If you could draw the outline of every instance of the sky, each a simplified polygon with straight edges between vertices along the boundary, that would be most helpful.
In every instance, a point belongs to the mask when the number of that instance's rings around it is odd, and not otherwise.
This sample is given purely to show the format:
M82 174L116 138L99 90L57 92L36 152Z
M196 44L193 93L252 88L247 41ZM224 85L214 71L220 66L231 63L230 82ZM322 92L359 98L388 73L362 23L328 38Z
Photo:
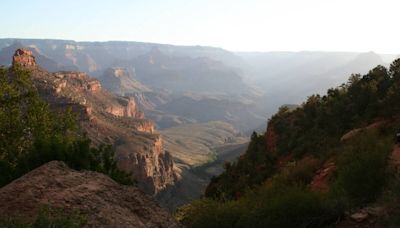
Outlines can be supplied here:
M381 53L400 53L399 0L237 0L73 0L0 0L0 38L33 38L66 39L80 41L107 41L112 40L137 41L183 45L198 45L219 47L233 51L341 51L373 51Z

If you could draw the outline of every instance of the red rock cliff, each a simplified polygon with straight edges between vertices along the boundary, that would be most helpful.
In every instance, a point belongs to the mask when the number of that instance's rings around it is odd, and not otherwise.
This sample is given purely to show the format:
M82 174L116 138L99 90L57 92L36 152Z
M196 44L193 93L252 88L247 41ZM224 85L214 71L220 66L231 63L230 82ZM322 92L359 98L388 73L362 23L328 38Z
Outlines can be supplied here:
M125 171L129 173L133 173L135 178L139 180L144 180L139 185L147 192L151 192L156 193L161 191L167 187L171 183L173 183L176 178L174 171L174 164L171 156L168 152L164 152L161 139L159 136L154 138L151 145L145 146L153 152L145 154L137 153L132 153L132 151L122 149L118 156L119 161L118 164L120 169Z
M124 98L121 97L117 105L106 107L106 111L111 114L120 117L130 117L137 118L141 119L144 118L144 113L138 109L134 98L130 97Z
M52 108L62 110L69 107L80 116L80 123L83 130L87 132L88 137L97 145L103 143L116 145L117 157L118 166L132 175L138 181L141 188L148 193L152 194L156 194L169 185L174 185L176 178L173 168L174 164L169 154L163 149L162 140L159 135L154 134L154 126L153 122L144 118L143 112L138 109L134 98L124 97L114 95L103 89L98 80L90 78L87 74L79 72L64 72L50 73L38 67L31 69L33 81L38 89L40 96L49 103ZM14 58L16 62L30 64L35 57L29 56L30 52L17 50Z

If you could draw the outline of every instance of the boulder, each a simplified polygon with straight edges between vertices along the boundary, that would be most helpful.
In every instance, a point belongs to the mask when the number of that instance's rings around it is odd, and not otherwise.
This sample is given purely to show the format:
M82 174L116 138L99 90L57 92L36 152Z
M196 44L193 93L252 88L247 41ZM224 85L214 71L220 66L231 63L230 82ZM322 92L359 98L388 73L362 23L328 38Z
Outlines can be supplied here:
M135 187L131 186L124 186L117 183L107 176L96 172L88 171L77 171L70 169L64 162L52 161L32 171L0 189L0 218L17 217L26 222L33 222L40 209L49 207L62 209L67 213L81 213L87 220L86 227L172 227L181 227L179 223L164 209L160 207L148 196Z

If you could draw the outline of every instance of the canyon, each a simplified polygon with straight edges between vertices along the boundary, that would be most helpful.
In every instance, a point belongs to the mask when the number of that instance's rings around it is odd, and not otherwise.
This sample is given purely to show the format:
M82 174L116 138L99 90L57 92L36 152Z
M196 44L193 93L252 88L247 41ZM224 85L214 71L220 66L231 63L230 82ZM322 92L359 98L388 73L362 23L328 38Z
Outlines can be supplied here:
M80 42L65 40L17 39L0 39L0 64L6 66L11 65L14 52L23 46L41 67L34 69L37 84L43 97L55 108L70 107L79 114L81 126L97 146L102 143L114 144L118 153L117 160L120 168L134 174L134 178L138 179L140 188L151 194L156 195L162 204L173 209L201 196L208 181L214 175L218 175L225 159L232 160L244 152L249 136L253 130L264 132L266 128L266 120L284 104L288 107L295 107L310 94L319 92L338 85L354 72L362 73L377 64L386 65L395 56L372 53L310 52L235 53L218 48L197 46L181 46L151 43L114 41L110 42ZM23 60L28 67L32 67L32 58ZM26 58L21 52L16 59ZM311 83L295 84L299 81L306 81Z
M90 78L86 73L66 71L61 72L49 73L36 64L35 59L31 51L24 49L18 49L13 58L13 64L18 65L30 71L34 84L38 90L39 94L44 100L48 102L53 109L70 110L79 115L79 122L83 130L94 143L95 145L106 144L111 144L115 146L117 155L116 156L118 167L129 174L137 181L140 188L146 192L153 195L161 191L170 185L174 185L177 177L174 167L174 163L169 153L164 150L161 137L159 134L154 133L154 125L151 121L144 118L143 112L139 110L134 99L129 97L123 97L114 95L103 89L100 83L97 79Z

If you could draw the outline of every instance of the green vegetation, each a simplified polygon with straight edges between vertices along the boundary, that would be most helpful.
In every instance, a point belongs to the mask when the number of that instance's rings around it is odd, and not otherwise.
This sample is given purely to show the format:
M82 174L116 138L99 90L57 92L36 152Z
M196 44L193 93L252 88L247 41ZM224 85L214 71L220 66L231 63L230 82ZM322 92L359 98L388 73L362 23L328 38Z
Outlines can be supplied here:
M0 227L9 228L79 228L83 227L86 223L86 218L78 213L66 213L59 209L44 208L40 210L34 222L30 223L24 223L17 220L13 219L0 220Z
M352 142L341 147L341 152L339 156L337 167L338 167L337 174L333 188L338 197L345 197L345 202L349 203L349 207L365 206L367 204L375 201L381 194L384 187L387 182L389 175L387 167L388 157L392 144L391 140L386 138L381 137L376 133L365 133L365 134L352 140Z
M379 119L392 119L399 116L400 106L398 101L400 97L398 92L400 87L400 58L391 65L389 72L384 66L378 66L362 77L359 75L352 75L346 84L343 84L337 88L329 89L326 95L322 96L318 95L312 95L308 99L301 107L293 111L283 108L269 120L269 126L279 137L277 141L277 154L292 153L298 157L300 157L306 153L311 153L317 156L325 156L327 151L338 144L341 136L349 130L367 125Z
M332 222L340 220L346 212L373 204L384 204L397 215L399 214L398 199L400 195L398 178L388 164L389 156L393 146L393 136L400 124L400 92L400 59L393 62L389 70L382 66L378 66L362 77L358 75L352 75L347 83L333 89L329 89L325 96L313 95L301 106L293 110L283 107L269 121L267 134L262 136L253 133L247 152L234 163L225 164L225 172L212 179L205 193L205 197L181 208L177 213L177 218L189 227L316 227L329 226ZM326 181L329 186L328 192L314 192L309 186L318 169L329 161L335 164L335 171ZM340 141L343 135L353 129L362 128L382 120L386 120L382 124L363 130L356 131L349 139ZM400 223L391 216L380 220L381 224L392 226ZM285 164L282 168L280 163L283 159Z
M221 202L222 201L207 198L199 200L185 207L178 211L180 221L189 227L319 227L340 215L341 211L339 202L332 202L331 199L324 195L319 195L310 191L305 187L318 163L315 159L305 159L298 162L296 165L288 167L283 171L271 177L263 184L247 191L243 196L236 200L227 201Z
M252 134L251 141L245 154L241 156L237 162L233 164L229 163L225 163L225 169L226 171L217 177L213 177L205 192L206 196L214 199L227 200L231 200L239 198L243 194L246 189L262 183L266 178L272 175L274 169L273 167L274 157L267 153L265 153L264 138L256 133Z
M334 149L341 152L337 154L337 172L331 181L332 187L330 191L325 193L314 193L306 186L311 182L316 170L320 165L319 159L307 157L288 164L284 169L274 173L261 184L246 188L245 192L233 200L225 196L233 191L228 188L221 195L215 194L208 198L201 199L181 209L178 218L189 227L238 227L319 227L327 225L343 216L344 212L355 207L362 207L378 199L382 194L387 182L387 157L392 144L388 138L376 132L368 133L360 135L350 142L349 142ZM225 182L215 182L221 186L230 186L235 189L242 187L243 183L237 183L233 178L231 184L227 183L226 175L232 167L229 168L221 176ZM213 185L212 181L209 187Z
M30 77L30 72L16 66L9 69L0 68L0 183L0 187L4 185L47 162L54 160L60 160L65 162L72 168L79 170L83 169L96 171L104 173L108 175L118 182L126 184L133 184L128 175L118 170L114 158L114 149L110 146L102 146L98 148L92 148L90 140L80 132L75 115L70 111L51 111L48 104L41 99Z

